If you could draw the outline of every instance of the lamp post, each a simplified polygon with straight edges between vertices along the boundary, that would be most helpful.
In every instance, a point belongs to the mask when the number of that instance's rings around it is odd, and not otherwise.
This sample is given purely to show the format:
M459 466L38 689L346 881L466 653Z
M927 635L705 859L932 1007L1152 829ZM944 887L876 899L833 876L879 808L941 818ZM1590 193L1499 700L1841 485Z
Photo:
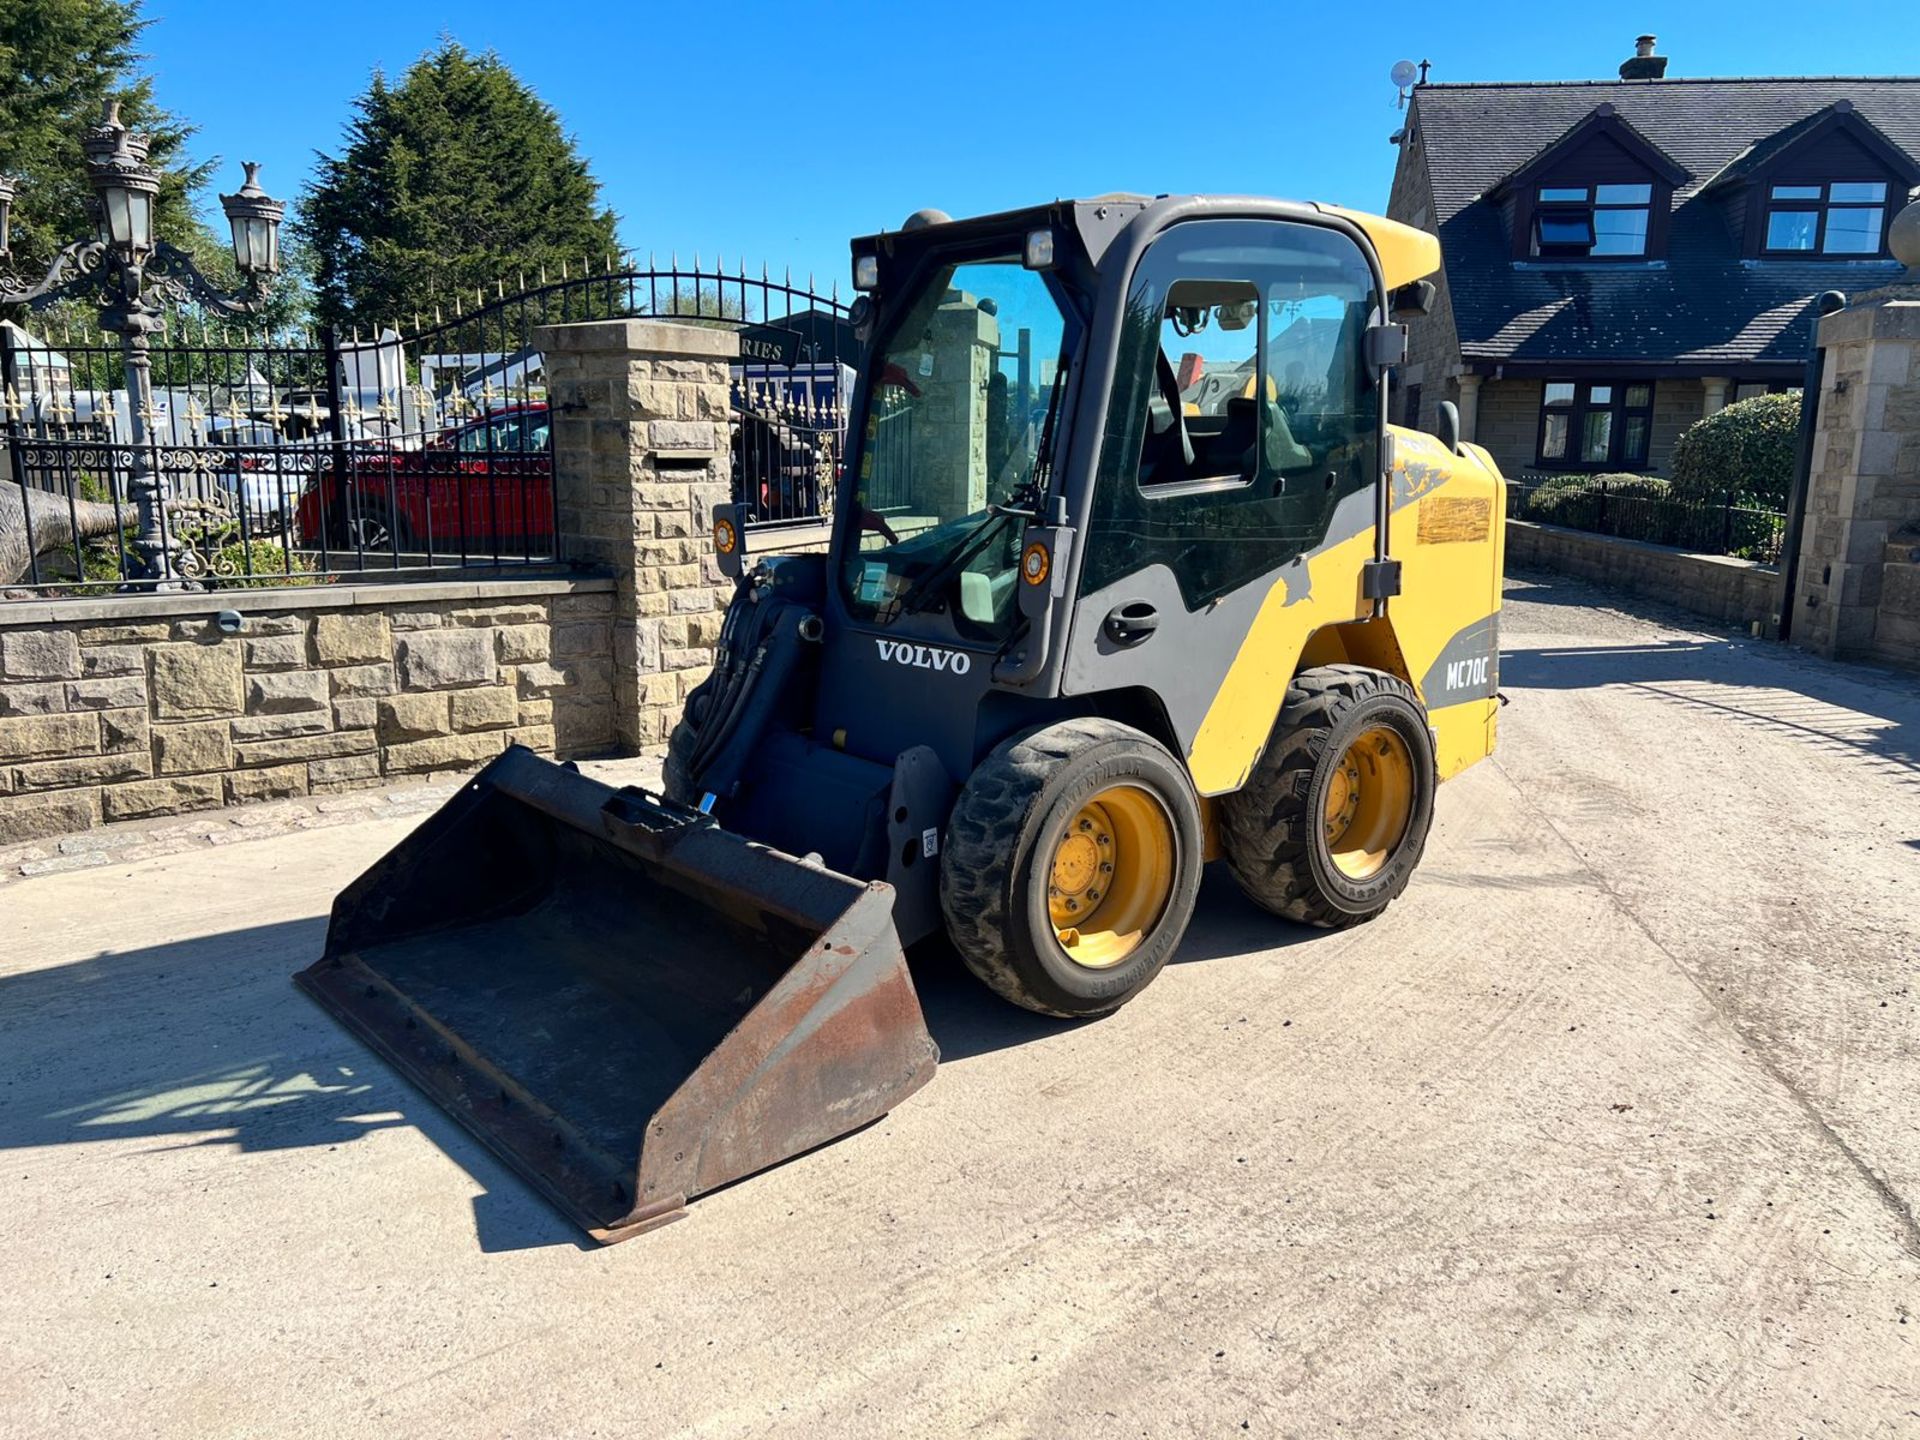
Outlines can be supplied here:
M194 301L227 315L257 314L278 264L278 228L286 207L268 197L257 183L258 164L245 163L246 179L238 193L219 197L231 229L234 258L244 283L240 295L224 294L202 275L187 254L155 237L153 212L161 175L148 161L149 139L121 122L118 101L108 101L101 122L84 133L82 143L98 233L63 247L38 283L18 283L0 271L0 306L44 307L58 300L94 295L100 304L102 328L122 336L131 456L127 486L137 514L141 588L176 590L190 586L177 572L167 537L163 483L153 461L150 336L164 328L163 302ZM17 182L0 176L0 265L8 261L8 220Z

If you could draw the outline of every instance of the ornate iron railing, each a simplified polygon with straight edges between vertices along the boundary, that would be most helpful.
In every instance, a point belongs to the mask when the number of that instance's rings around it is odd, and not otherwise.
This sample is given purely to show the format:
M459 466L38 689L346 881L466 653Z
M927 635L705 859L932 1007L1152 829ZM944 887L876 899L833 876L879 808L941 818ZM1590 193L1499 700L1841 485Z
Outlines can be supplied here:
M264 334L183 311L151 346L154 392L145 411L146 457L163 482L165 539L181 573L203 585L316 584L341 575L529 565L566 558L559 554L544 360L532 343L540 325L640 315L729 328L739 333L742 357L734 368L732 461L737 495L760 525L823 519L830 510L857 350L839 294L741 267L622 264L610 257L600 265L540 276L398 323L335 331ZM0 583L6 593L87 594L114 590L139 573L127 536L133 513L127 482L134 460L119 339L93 330L40 335L13 325L0 331ZM32 544L5 544L9 521Z

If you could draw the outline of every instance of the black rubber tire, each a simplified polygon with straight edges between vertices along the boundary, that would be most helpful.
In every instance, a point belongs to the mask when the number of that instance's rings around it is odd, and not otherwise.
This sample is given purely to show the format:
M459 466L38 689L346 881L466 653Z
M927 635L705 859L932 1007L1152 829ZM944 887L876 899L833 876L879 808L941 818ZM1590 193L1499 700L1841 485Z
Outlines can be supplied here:
M1203 867L1204 847L1199 804L1184 764L1144 732L1105 719L1081 718L1056 723L1007 740L986 757L967 782L949 821L941 866L940 895L947 931L967 966L998 995L1029 1010L1069 1019L1114 1011L1140 992L1167 963L1191 920ZM1086 798L1123 781L1147 790L1159 799L1172 823L1176 849L1170 895L1159 920L1134 952L1108 969L1078 966L1062 951L1047 913L1047 875L1035 871Z
M687 761L693 749L696 733L683 713L670 734L663 763L662 791L665 798L684 805L696 806L701 797L692 793L693 788L687 773Z
M689 762L696 746L699 730L688 717L704 699L714 683L710 677L689 693L681 714L670 734L663 763L662 794L668 799L684 805L696 807L703 797L697 792L688 772Z
M364 508L352 514L337 510L329 519L328 547L344 555L357 555L363 552L368 555L388 554L412 549L412 538L410 528L403 517L395 513L383 502L368 502Z
M1431 822L1436 775L1432 735L1416 692L1400 678L1362 666L1332 665L1301 671L1291 682L1270 742L1245 787L1220 802L1221 839L1230 870L1244 892L1258 904L1285 918L1325 928L1344 928L1376 917L1404 890L1422 854ZM1414 794L1407 830L1380 872L1360 882L1341 873L1333 862L1322 820L1328 785L1339 758L1362 731L1381 723L1392 726L1406 743L1413 764Z

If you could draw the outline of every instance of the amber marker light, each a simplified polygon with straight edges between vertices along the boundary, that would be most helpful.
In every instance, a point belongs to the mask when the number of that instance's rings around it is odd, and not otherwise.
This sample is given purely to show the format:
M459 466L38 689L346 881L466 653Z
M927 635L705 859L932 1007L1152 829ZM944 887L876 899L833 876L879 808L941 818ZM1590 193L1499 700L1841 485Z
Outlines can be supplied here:
M1027 546L1023 554L1021 565L1023 579L1028 584L1037 586L1045 582L1050 572L1050 555L1043 542L1035 541Z

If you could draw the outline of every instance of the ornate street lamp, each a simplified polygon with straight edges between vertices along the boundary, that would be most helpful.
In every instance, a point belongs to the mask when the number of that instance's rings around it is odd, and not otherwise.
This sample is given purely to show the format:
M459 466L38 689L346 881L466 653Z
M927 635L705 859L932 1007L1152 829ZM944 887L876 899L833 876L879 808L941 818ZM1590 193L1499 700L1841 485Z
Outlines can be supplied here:
M267 285L278 268L278 230L285 206L269 198L257 183L258 164L246 163L246 180L238 193L221 197L244 287L239 295L224 294L201 274L187 254L155 237L153 212L161 175L148 162L149 138L129 130L119 117L119 101L108 101L101 123L85 132L82 142L97 228L96 236L65 245L37 284L16 284L0 271L0 304L41 308L58 300L94 295L101 307L101 328L121 334L125 360L131 454L127 486L137 512L141 588L182 589L190 584L177 575L166 531L165 496L153 459L150 336L164 328L162 303L194 301L227 315L253 315L261 309ZM0 176L0 260L6 256L7 223L16 182Z
M248 161L242 163L246 179L237 194L220 196L220 202L229 222L236 265L242 275L273 275L279 268L278 231L285 209L284 204L270 198L258 184L259 163Z
M141 263L154 248L154 203L159 187L159 173L147 163L149 137L129 130L119 118L117 102L110 102L101 124L84 133L82 143L89 182L95 193L100 223L99 238L125 263Z
M17 181L12 177L0 173L0 263L5 262L10 255L10 214L12 201L16 193Z

